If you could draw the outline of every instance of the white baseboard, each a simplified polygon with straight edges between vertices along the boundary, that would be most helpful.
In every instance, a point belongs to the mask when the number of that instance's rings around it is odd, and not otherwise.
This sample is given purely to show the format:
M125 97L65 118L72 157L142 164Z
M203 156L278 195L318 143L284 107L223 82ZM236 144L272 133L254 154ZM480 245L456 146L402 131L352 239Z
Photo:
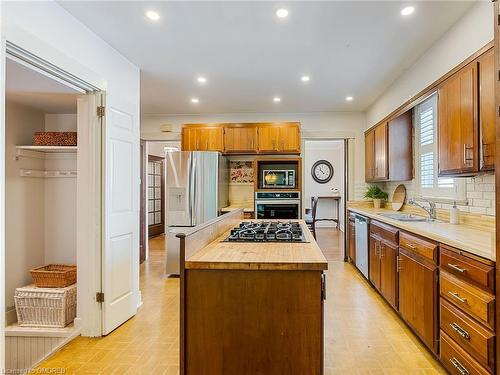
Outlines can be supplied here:
M140 309L138 308L142 307L143 303L142 298L142 294L140 290L139 289L138 296L138 301L137 308Z
M77 316L74 320L74 325L77 330L80 331L82 326L82 319L78 317Z

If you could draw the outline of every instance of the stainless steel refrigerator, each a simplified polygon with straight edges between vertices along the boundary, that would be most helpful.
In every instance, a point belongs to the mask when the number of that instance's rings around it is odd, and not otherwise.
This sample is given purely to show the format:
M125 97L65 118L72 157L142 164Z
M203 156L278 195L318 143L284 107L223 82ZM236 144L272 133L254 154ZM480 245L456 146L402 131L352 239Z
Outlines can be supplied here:
M176 233L183 232L190 228L201 224L218 216L222 208L229 205L228 194L229 184L229 161L218 152L207 152L197 151L193 152L183 151L167 153L165 158L166 170L166 212L167 234L167 255L166 274L179 274L179 239L175 237Z

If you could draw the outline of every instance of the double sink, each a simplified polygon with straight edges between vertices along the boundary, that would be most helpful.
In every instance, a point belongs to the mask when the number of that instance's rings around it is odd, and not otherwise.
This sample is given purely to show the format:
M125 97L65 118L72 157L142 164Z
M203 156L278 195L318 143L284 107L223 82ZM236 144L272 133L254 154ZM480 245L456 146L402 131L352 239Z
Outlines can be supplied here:
M442 223L443 221L436 219L411 214L397 213L379 213L379 215L387 218L404 222L423 222Z

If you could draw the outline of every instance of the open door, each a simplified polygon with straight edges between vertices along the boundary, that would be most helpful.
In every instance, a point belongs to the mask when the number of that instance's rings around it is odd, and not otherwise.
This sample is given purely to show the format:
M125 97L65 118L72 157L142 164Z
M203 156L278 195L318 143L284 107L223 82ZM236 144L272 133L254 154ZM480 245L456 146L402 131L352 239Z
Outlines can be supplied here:
M104 107L104 96L101 96L103 137L103 181L104 201L102 266L103 318L103 334L107 334L136 314L139 301L139 249L140 165L139 127L138 120L130 113L125 110L126 106L119 103L109 101Z

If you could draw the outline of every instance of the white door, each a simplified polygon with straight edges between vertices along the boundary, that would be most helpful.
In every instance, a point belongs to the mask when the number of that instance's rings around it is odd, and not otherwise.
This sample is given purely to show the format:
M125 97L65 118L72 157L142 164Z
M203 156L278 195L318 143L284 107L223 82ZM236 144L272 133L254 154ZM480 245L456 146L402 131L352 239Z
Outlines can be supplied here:
M102 255L102 290L104 294L103 311L103 334L107 334L136 314L139 298L139 184L140 180L139 161L140 156L139 135L139 120L124 109L131 107L126 103L122 103L106 98L105 113L103 121L103 162L104 216L103 220L104 240Z

